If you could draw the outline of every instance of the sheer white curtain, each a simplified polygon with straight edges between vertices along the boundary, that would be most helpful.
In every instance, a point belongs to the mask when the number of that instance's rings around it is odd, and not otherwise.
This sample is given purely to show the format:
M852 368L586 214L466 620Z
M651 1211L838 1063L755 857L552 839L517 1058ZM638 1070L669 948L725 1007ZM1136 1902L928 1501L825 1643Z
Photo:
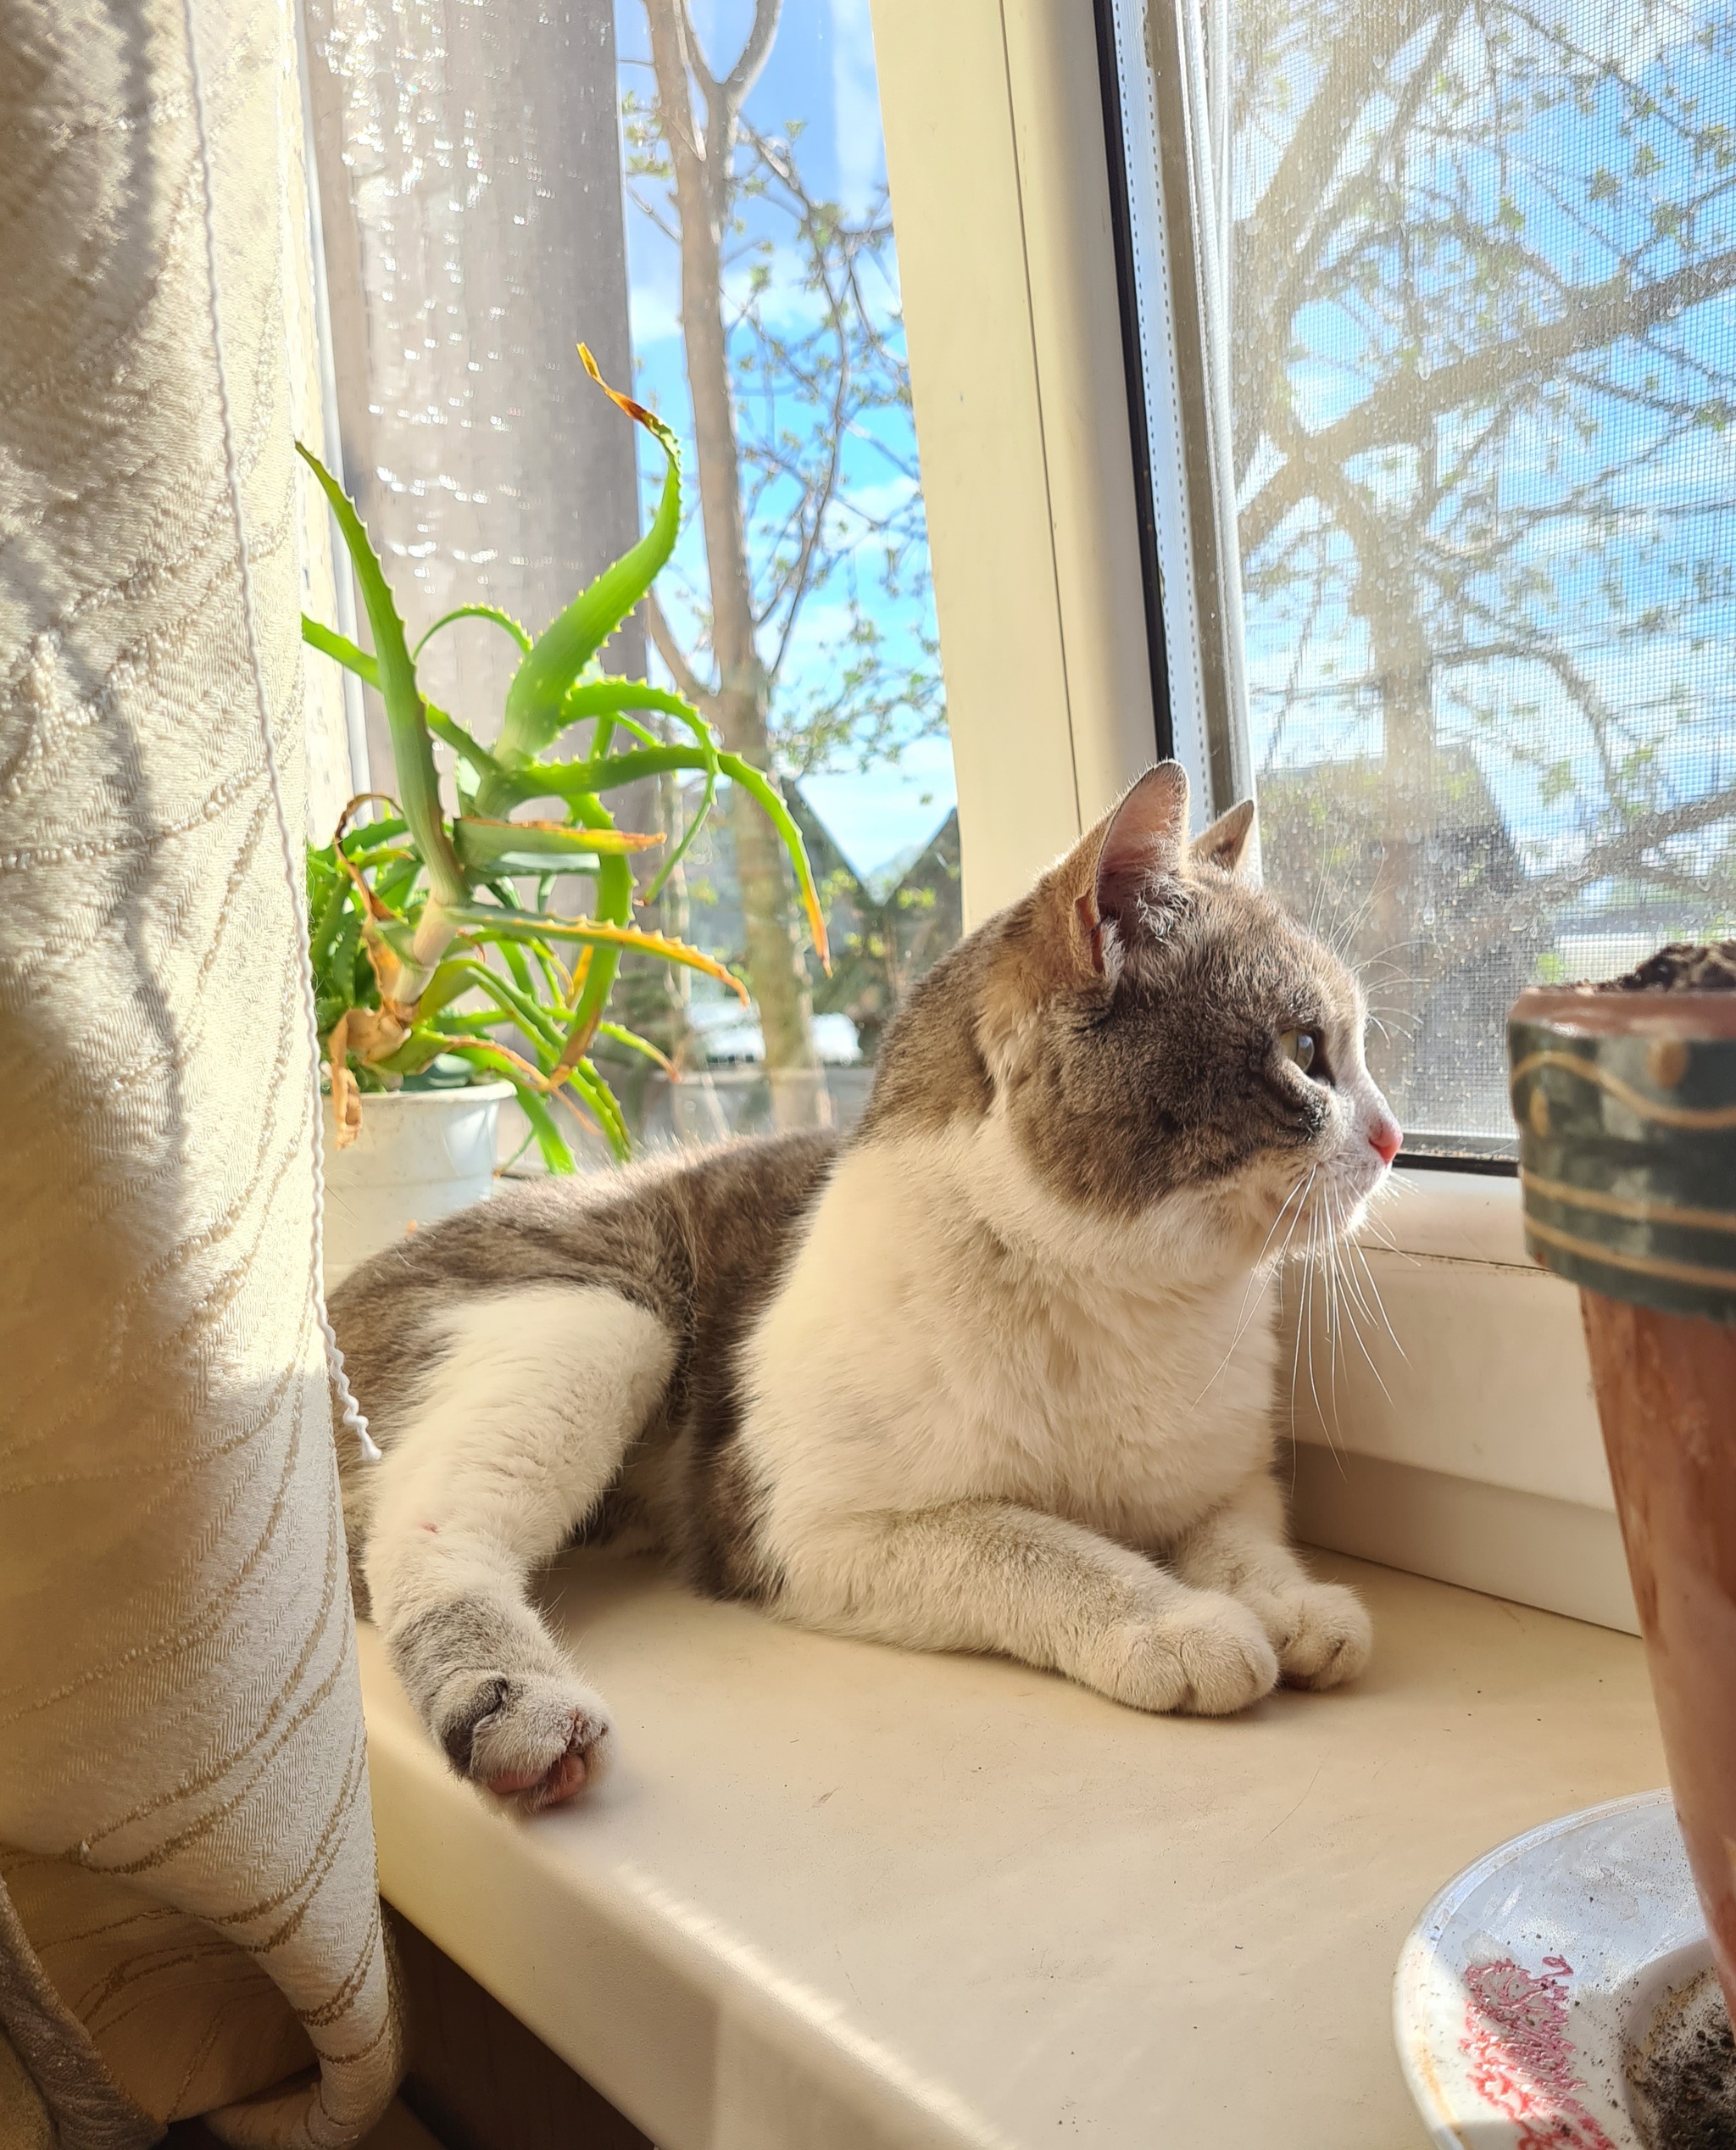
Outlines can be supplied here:
M0 6L0 2139L93 2147L152 2142L171 2117L203 2112L231 2142L337 2147L354 2142L391 2097L399 2049L376 1889L365 1752L317 1292L315 1062L305 984L299 877L307 775L290 343L297 284L291 157L301 126L292 24L275 0L5 0Z
M307 0L308 57L344 476L386 564L414 638L462 602L495 604L537 630L639 534L633 431L585 379L575 348L582 339L617 386L632 376L611 0L560 0L533 8L504 0ZM431 696L489 732L518 654L498 627L472 621L431 644L423 670ZM376 715L370 745L375 782L389 789L390 749ZM637 626L624 631L613 663L640 674L643 646Z

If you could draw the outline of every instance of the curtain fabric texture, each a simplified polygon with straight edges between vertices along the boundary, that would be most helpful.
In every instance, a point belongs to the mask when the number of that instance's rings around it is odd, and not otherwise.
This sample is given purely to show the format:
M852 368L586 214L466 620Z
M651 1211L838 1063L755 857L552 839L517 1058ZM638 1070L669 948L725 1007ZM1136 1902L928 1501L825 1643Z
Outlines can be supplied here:
M305 811L296 515L286 320L284 118L296 78L291 23L275 0L191 0L193 48L181 0L0 0L0 2130L73 2150L154 2142L169 2118L203 2111L231 2143L335 2147L353 2142L387 2104L399 2069L398 2037L379 1915L363 1728L317 1293L315 1067L302 973L299 854Z
M582 339L616 386L632 382L613 0L565 0L536 7L465 0L306 0L309 99L322 222L344 476L392 576L413 637L460 603L490 601L538 631L640 535L636 432L586 380L575 347ZM431 699L493 733L519 654L512 642L487 624L472 622L431 643L418 665ZM614 638L608 667L637 677L644 672L643 628L633 618ZM375 781L386 783L392 752L376 707L370 749Z

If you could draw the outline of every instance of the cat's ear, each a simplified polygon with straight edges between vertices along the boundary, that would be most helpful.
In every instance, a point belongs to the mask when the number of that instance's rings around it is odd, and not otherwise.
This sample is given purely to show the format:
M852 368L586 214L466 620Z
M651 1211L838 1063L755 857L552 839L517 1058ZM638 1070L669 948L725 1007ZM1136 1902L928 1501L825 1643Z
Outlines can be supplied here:
M1188 788L1186 773L1178 761L1158 763L1140 777L1081 848L1097 847L1089 884L1077 900L1076 909L1093 967L1099 976L1106 973L1104 928L1113 923L1124 940L1137 924L1140 898L1155 883L1181 872L1187 851Z
M1191 857L1197 861L1212 865L1230 874L1252 871L1258 854L1252 844L1255 827L1255 803L1251 798L1239 802L1213 822L1191 845Z

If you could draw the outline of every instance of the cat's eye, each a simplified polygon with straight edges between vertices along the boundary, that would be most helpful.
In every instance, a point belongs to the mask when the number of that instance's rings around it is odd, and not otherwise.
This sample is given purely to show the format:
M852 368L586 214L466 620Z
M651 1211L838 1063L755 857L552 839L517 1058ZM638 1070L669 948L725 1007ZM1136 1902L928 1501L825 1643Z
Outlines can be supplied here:
M1281 1034L1278 1042L1281 1053L1307 1074L1314 1070L1317 1055L1317 1044L1314 1033L1294 1028Z

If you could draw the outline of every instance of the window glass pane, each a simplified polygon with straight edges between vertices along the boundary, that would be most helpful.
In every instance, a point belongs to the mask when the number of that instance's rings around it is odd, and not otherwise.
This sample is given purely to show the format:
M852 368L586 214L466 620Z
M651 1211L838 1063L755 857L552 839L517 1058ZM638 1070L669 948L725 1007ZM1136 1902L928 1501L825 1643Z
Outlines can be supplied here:
M482 602L540 629L647 526L665 471L660 452L585 381L576 344L668 418L682 448L686 519L673 563L603 654L608 667L681 688L729 748L774 776L815 866L834 957L829 977L816 961L783 847L760 808L723 783L711 820L654 900L656 870L704 806L702 785L653 777L609 795L620 827L665 838L636 857L643 925L693 939L735 969L754 1003L647 956L626 959L609 1014L676 1064L676 1084L620 1035L599 1034L593 1050L642 1142L852 1118L865 1100L878 1038L902 994L960 932L958 835L866 0L780 9L774 0L561 0L544 8L504 0L306 0L308 70L329 307L332 392L345 479L379 551L414 643L456 606ZM429 698L492 742L519 653L496 622L470 618L443 628L419 660ZM375 695L366 697L370 783L393 793L392 746ZM553 907L569 916L596 909L591 880L558 882ZM607 1161L608 1145L562 1119L588 1165ZM650 715L648 727L682 737L677 718ZM435 749L453 805L452 754Z
M1269 880L1345 944L1364 971L1377 1020L1371 1058L1407 1127L1508 1134L1500 1034L1505 1006L1527 982L1612 974L1664 939L1730 932L1736 903L1736 21L1728 6L1598 0L1464 7L1384 0L1232 0L1213 82L1229 125L1231 375L1251 727Z
M903 991L960 935L961 916L956 823L867 0L785 8L749 0L617 0L632 325L638 393L668 418L687 448L687 521L651 622L654 665L704 709L729 746L779 771L821 884L834 955L829 978L806 945L790 880L758 807L727 794L670 889L670 924L737 967L754 993L751 1011L691 973L643 972L643 1022L683 1068L680 1084L622 1067L648 1134L699 1138L742 1128L852 1118L865 1101L878 1036ZM694 784L666 787L662 810L677 828L700 803ZM653 453L643 463L647 488L661 479ZM730 78L750 78L737 103Z

